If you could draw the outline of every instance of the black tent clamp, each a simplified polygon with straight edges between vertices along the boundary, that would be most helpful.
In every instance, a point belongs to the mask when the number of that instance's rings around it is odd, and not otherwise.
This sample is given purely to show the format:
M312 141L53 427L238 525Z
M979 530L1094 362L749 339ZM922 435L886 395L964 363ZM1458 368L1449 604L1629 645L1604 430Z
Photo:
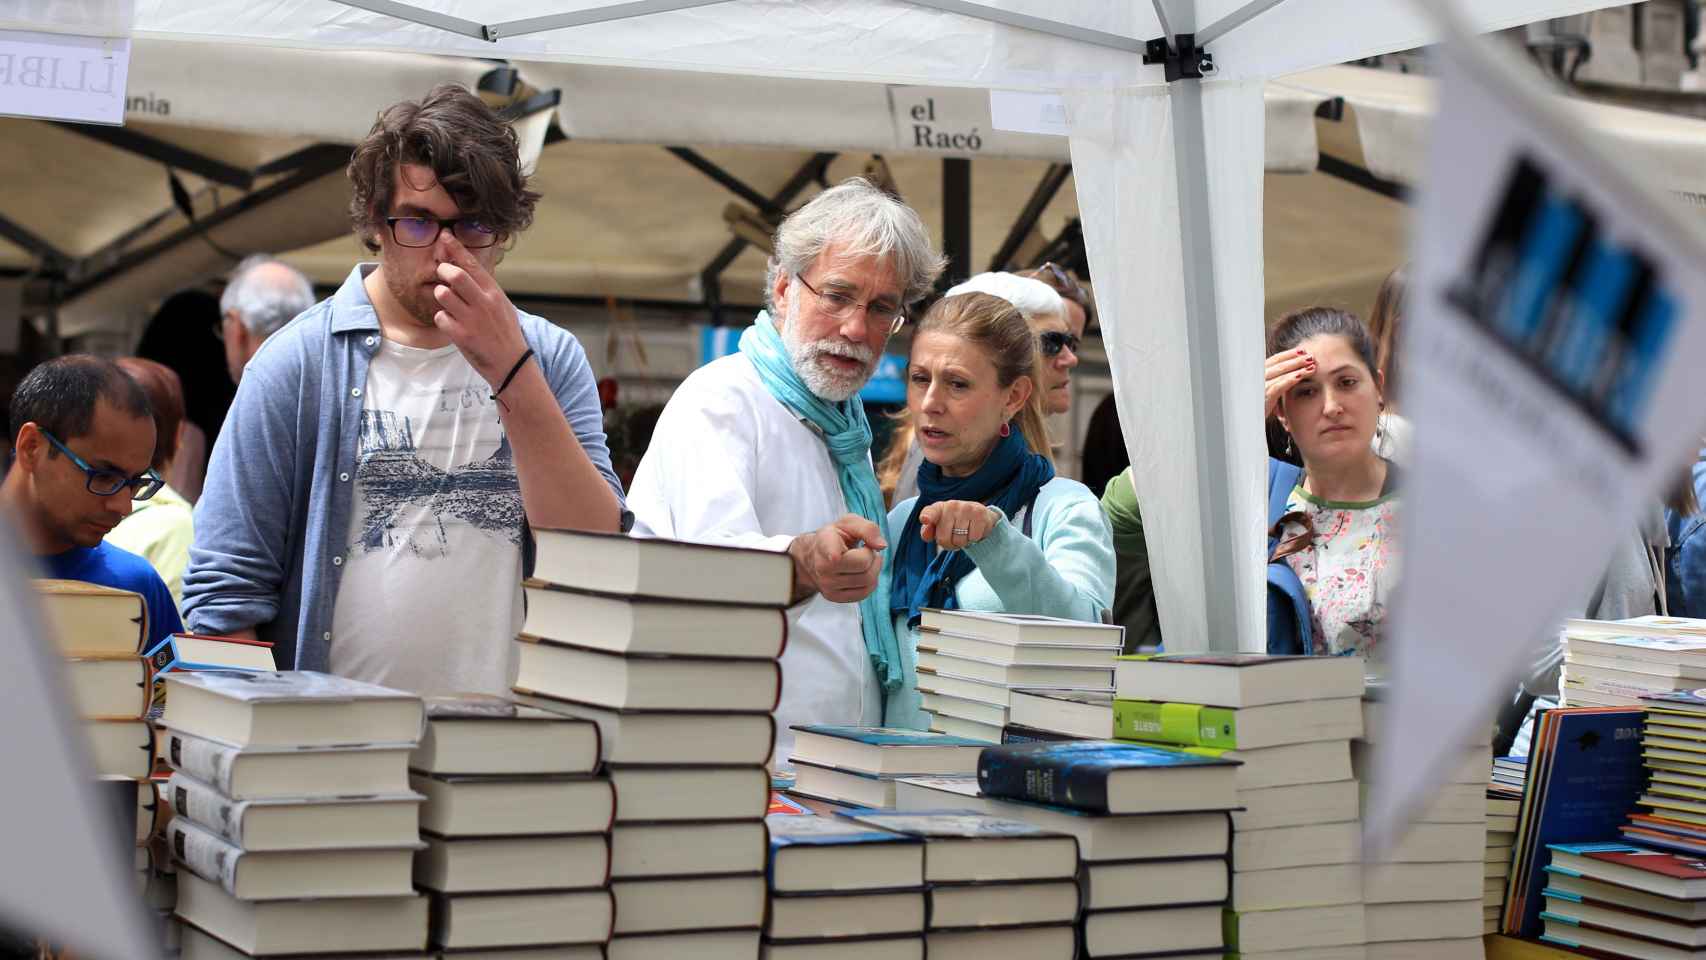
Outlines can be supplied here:
M1183 33L1175 35L1173 46L1169 45L1164 36L1147 41L1142 61L1146 65L1163 64L1165 80L1169 83L1182 79L1201 79L1214 73L1215 68L1211 53L1196 46L1195 34Z

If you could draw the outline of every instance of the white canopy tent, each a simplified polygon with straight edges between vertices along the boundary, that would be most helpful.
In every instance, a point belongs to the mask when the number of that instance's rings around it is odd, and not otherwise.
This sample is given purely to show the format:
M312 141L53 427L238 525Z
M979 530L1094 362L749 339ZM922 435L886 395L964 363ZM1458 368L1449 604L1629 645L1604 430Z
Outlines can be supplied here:
M1092 270L1107 326L1104 331L1151 550L1164 632L1173 650L1259 648L1264 645L1261 558L1260 316L1262 307L1261 213L1265 81L1288 73L1425 44L1435 35L1421 8L1400 0L1153 0L1152 4L1108 4L1099 0L832 0L639 0L616 4L561 0L423 0L415 5L386 0L282 0L264 5L235 0L190 4L138 0L133 35L190 42L426 53L768 77L1065 92L1071 131L1070 147ZM1506 0L1478 3L1469 14L1478 29L1496 29L1610 5L1610 0ZM1186 41L1161 42L1168 64L1143 62L1146 41L1189 35L1210 56L1199 61ZM797 122L835 126L834 110L799 116Z

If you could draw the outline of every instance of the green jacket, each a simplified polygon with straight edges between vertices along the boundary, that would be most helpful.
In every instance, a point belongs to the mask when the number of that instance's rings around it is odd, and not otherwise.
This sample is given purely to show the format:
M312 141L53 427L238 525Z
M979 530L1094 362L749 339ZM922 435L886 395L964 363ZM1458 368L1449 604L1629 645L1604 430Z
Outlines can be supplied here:
M1113 621L1126 627L1124 653L1136 653L1140 647L1154 648L1162 642L1150 564L1144 536L1142 518L1133 483L1131 468L1127 468L1109 481L1101 498L1101 504L1110 525L1116 562L1115 590L1112 611Z

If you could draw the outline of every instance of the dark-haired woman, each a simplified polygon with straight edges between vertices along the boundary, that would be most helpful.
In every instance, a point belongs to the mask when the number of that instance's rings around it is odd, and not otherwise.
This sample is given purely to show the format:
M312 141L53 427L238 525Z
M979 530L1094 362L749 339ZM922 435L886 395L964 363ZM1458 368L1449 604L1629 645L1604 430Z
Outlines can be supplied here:
M1309 602L1311 643L1307 654L1377 656L1397 569L1394 536L1396 523L1395 470L1371 446L1384 402L1383 386L1369 332L1358 318L1344 311L1317 307L1286 314L1269 332L1265 390L1267 411L1286 430L1288 446L1300 456L1303 472L1287 498L1276 550L1300 580Z

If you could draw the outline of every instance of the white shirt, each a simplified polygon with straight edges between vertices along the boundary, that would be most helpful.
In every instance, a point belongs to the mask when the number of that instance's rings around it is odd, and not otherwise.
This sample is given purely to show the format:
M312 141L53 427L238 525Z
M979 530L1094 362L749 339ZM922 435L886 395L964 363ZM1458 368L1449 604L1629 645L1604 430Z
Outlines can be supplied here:
M677 389L659 419L646 455L636 471L627 502L635 517L635 535L784 551L795 536L820 529L848 513L835 464L820 433L773 398L747 357L738 353L718 359L694 372ZM788 611L789 635L782 658L783 690L775 716L778 729L773 763L787 767L794 739L789 725L817 723L882 723L882 694L864 644L858 603L834 603L818 595Z
M428 351L383 340L371 361L365 386L350 525L335 608L329 667L334 674L428 695L458 692L506 693L513 681L513 640L522 623L521 552L523 506L513 462L489 387L453 345Z

